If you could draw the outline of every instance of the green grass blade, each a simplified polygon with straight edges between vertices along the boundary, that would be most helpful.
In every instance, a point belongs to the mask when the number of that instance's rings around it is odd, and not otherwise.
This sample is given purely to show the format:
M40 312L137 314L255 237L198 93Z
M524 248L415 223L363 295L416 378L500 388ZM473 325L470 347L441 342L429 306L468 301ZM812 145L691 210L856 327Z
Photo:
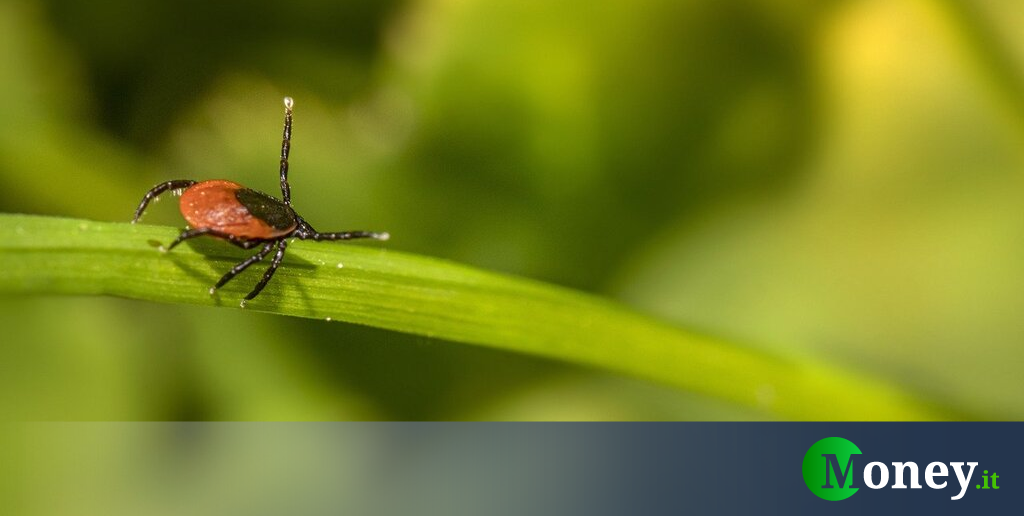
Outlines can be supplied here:
M760 408L786 419L941 419L951 416L887 384L815 363L778 359L746 348L679 329L594 296L530 280L486 272L450 262L388 250L385 243L367 246L297 241L291 245L282 267L264 292L244 309L294 316L350 322L593 366ZM161 254L156 245L171 241L179 232L176 228L21 215L0 215L0 292L27 294L75 294L108 295L153 301L239 308L239 301L252 287L265 267L256 265L211 297L207 290L234 264L249 253L214 239L197 239Z

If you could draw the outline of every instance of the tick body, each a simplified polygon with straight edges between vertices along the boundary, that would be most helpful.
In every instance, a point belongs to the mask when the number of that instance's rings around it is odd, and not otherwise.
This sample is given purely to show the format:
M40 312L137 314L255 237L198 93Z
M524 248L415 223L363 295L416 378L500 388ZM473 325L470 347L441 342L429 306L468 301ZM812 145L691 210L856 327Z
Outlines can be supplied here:
M198 181L187 179L173 180L156 185L146 193L135 212L132 222L137 222L150 202L165 191L181 192L180 211L190 226L174 241L163 250L168 251L185 240L205 235L222 239L245 249L261 247L257 253L233 267L210 289L210 295L252 264L262 260L276 249L270 265L261 279L241 303L241 306L258 295L270 280L282 261L289 238L308 239L319 241L345 240L363 238L388 240L389 234L382 232L353 231L322 233L317 231L292 209L288 179L288 161L292 128L292 99L286 96L284 130L281 150L280 171L282 200L227 180Z
M209 228L246 239L271 239L286 236L295 231L298 225L297 215L291 207L272 197L230 181L220 180L210 180L197 183L183 191L180 200L180 209L183 216L192 228Z

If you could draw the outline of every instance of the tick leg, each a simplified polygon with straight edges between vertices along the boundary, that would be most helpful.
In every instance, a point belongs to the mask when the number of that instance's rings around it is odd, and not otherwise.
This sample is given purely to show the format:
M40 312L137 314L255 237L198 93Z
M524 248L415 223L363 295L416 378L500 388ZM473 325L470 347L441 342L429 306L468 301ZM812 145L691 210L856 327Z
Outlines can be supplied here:
M212 296L216 290L222 287L237 275L253 264L262 260L274 248L274 242L268 242L256 254L237 264L218 281L215 286L211 287L209 291Z
M390 238L389 233L385 232L351 231L343 232L323 233L315 232L303 235L295 235L302 239L310 239L316 241L326 241L345 240L365 238L369 238L384 241Z
M170 244L166 247L160 249L166 252L168 252L182 242L189 239L204 235L211 234L213 230L209 228L200 228L196 229L188 229L183 232Z
M274 274L282 261L287 245L287 240L281 239L277 244L277 251L272 260L271 264L264 274L261 280L256 285L252 291L248 294L242 302L241 306L245 307L245 302L254 298L263 290Z
M180 234L178 238L165 248L163 248L164 252L169 251L185 240L205 235L208 235L224 239L235 245L245 249L250 249L261 243L262 241L241 239L233 235L210 228L196 228L186 230Z
M287 205L291 206L290 197L290 188L288 178L290 143L292 131L292 113L293 101L291 97L284 97L285 111L283 136L280 160L280 182L283 202Z
M148 191L144 196L136 210L133 218L131 222L133 223L137 222L150 202L158 196L168 190L176 190L186 188L195 184L198 181L183 179L185 180L173 180L158 184Z
M336 232L321 233L315 230L310 224L300 217L297 216L297 227L292 236L303 240L326 241L347 240L365 238L369 238L384 241L390 239L390 234L386 232L354 231Z

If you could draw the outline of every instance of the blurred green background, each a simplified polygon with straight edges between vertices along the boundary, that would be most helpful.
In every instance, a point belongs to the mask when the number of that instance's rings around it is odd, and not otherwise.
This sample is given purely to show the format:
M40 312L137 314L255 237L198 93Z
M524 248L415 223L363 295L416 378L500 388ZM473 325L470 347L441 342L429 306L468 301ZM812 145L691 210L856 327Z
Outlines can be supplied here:
M1024 283L1019 272L1024 261L1024 80L1024 5L1003 2L703 0L644 0L629 2L474 0L211 2L4 0L0 8L0 210L128 222L142 192L170 178L227 178L275 194L283 95L296 98L291 178L294 203L321 230L390 230L388 247L548 281L620 300L638 310L783 356L823 360L885 379L955 411L989 419L1024 419ZM158 305L116 298L1 297L0 402L5 420L248 419L760 419L764 414L598 371L503 352L355 326L224 309ZM145 222L182 226L172 201L151 208Z

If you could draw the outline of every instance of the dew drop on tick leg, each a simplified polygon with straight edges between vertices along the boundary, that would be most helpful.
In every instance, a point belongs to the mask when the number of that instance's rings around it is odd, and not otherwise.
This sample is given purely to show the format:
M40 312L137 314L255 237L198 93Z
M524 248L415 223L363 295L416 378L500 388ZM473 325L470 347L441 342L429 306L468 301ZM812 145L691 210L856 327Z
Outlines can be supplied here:
M326 316L325 321L330 322L332 321L332 318L331 317L327 317Z

